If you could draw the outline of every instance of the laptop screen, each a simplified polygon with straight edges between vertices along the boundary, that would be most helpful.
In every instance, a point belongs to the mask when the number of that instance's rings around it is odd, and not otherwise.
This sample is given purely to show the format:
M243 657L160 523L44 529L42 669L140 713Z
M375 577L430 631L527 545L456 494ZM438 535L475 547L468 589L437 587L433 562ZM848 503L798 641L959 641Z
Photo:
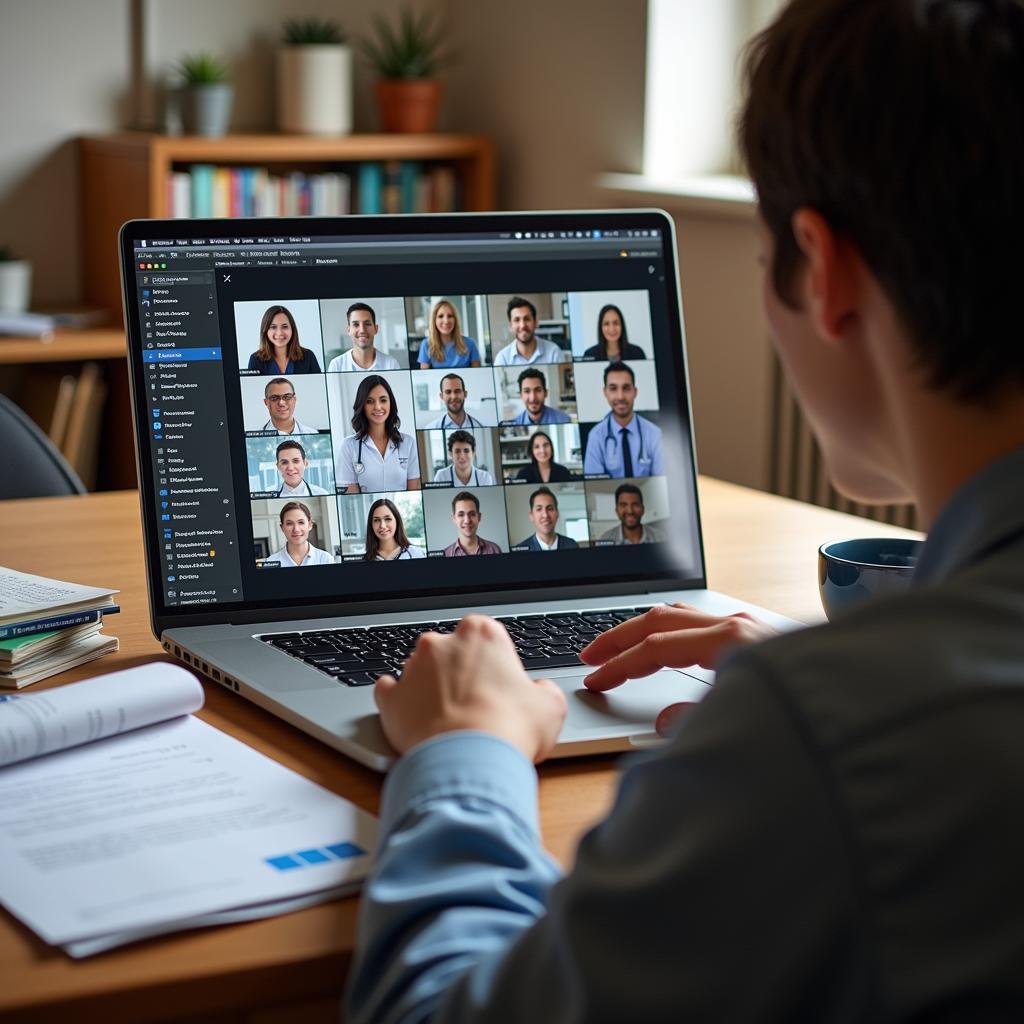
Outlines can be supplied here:
M142 494L157 614L165 617L211 605L257 610L337 606L369 610L377 600L648 581L704 582L671 225L660 213L613 213L394 218L133 222L121 234Z

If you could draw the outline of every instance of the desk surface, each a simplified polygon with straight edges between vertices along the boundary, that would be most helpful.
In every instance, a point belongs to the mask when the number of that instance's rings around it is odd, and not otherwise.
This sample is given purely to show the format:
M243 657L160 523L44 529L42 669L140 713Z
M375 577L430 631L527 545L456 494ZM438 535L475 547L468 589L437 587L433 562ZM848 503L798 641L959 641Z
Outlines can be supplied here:
M0 1019L139 1021L184 1017L269 1024L301 1014L309 1020L334 1019L353 947L357 900L350 898L270 920L165 937L76 963L48 945L0 909ZM138 498L134 491L76 497L0 503L0 565L78 582L119 588L122 613L108 621L108 631L121 638L120 653L42 684L38 688L135 665L163 656L149 629ZM821 542L863 535L906 535L906 531L705 478L699 482L709 586L807 622L822 621L816 582L816 549ZM377 810L381 778L249 703L209 683L202 718L372 812ZM570 864L580 834L606 812L613 795L617 767L613 757L591 757L542 765L540 795L542 830L546 846L564 864Z

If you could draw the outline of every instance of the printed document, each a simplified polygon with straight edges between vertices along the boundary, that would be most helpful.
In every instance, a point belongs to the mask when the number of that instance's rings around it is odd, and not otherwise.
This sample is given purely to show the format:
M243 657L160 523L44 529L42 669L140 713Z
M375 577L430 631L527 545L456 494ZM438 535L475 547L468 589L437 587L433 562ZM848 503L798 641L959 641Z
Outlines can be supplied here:
M162 931L277 913L352 890L366 874L377 837L374 817L189 714L203 702L200 684L185 669L158 663L28 696L0 698L0 763L9 765L0 770L0 902L47 941L80 956Z

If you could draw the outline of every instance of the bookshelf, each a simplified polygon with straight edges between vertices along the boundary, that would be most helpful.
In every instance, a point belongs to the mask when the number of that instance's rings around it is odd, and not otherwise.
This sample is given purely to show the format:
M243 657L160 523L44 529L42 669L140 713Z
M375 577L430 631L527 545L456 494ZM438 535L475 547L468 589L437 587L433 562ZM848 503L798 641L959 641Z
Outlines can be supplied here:
M427 134L419 135L367 134L328 139L306 136L264 135L231 135L216 139L187 136L172 137L145 133L125 133L79 139L83 219L83 279L86 302L119 315L121 300L115 249L117 232L124 221L136 218L170 218L168 181L171 174L197 164L233 168L257 168L277 174L343 171L350 176L355 190L360 165L370 162L412 161L451 168L461 197L460 210L483 211L495 208L495 166L492 140L483 136ZM353 196L352 210L358 210L358 197Z
M12 397L48 434L91 490L135 488L136 482L132 426L126 362L126 341L122 329L109 327L78 330L59 330L52 339L0 337L0 391Z

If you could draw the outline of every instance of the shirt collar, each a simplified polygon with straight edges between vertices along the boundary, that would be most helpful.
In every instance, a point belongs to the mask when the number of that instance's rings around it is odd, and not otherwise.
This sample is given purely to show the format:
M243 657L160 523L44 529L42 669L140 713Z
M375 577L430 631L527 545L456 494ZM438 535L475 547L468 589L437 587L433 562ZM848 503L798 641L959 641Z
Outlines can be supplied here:
M1021 481L1024 477L1024 447L998 459L981 470L960 487L942 509L931 530L918 561L914 576L915 585L941 580L961 568L977 561L1024 534L1024 505L1021 501Z

